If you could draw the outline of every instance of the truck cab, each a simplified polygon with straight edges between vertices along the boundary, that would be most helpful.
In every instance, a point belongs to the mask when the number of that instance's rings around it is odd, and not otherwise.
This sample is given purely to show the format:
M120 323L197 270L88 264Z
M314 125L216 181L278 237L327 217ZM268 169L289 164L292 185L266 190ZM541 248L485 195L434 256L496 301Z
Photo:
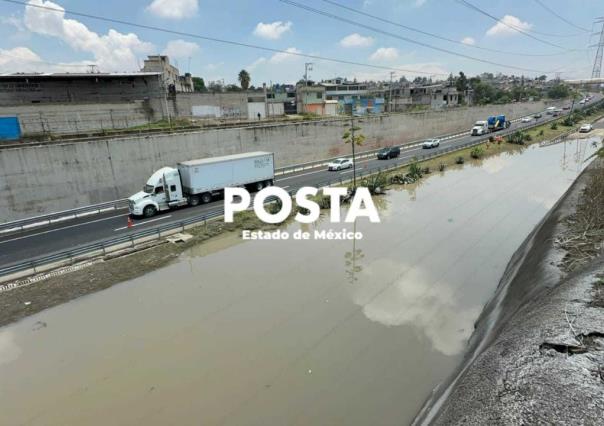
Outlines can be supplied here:
M479 136L488 133L488 125L487 121L480 120L475 123L471 130L471 135L474 136Z
M169 167L163 167L152 174L142 190L128 198L129 210L131 215L149 217L154 215L159 211L167 210L173 207L186 204L187 200L183 193L180 175L177 169Z

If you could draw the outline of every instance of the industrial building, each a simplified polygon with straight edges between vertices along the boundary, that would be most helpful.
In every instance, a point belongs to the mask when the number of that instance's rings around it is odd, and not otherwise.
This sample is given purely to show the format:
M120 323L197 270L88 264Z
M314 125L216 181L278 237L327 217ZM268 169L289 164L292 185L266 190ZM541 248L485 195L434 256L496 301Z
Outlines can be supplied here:
M20 74L0 75L0 106L8 106L55 103L104 103L129 102L160 97L162 94L160 78L161 74L156 72L142 72L140 73L64 73L42 74Z

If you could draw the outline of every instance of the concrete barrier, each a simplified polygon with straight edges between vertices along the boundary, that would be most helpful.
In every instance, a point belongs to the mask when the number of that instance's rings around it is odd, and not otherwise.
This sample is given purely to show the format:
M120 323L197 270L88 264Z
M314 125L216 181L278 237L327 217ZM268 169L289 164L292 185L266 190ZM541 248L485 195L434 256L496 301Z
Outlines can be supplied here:
M0 151L0 189L3 195L0 199L0 221L6 222L36 215L124 198L139 190L151 174L160 167L191 159L259 150L275 152L276 167L280 167L342 155L348 155L350 147L342 142L341 136L350 121L345 119L284 124L267 124L263 126L205 130L178 134L143 135L78 142L6 149ZM403 143L427 137L469 130L474 121L500 112L514 118L542 110L547 106L542 102L533 102L466 108L456 108L440 112L435 111L360 118L356 120L366 138L363 151Z

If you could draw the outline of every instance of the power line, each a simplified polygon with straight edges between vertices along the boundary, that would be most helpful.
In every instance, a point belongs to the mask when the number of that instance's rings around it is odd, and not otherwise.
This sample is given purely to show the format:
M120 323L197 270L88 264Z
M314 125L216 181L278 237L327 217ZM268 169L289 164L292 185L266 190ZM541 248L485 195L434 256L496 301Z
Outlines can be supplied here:
M591 31L575 24L560 15L552 9L544 4L541 0L533 0L544 9L546 10L564 22L573 27L585 32L590 33Z
M493 20L505 26L526 36L545 44L565 50L566 48L551 42L544 40L533 35L513 25L511 25L483 10L465 0L455 0L460 4L483 15L488 17ZM543 35L548 35L547 33Z
M554 71L546 71L503 64L475 57L435 46L419 41L415 40L389 32L355 21L345 18L317 9L289 0L279 0L282 2L308 11L317 14L321 15L353 25L357 26L382 34L424 47L455 56L460 57L474 61L511 69L515 69L523 71L534 72L545 74L550 74Z
M321 0L324 2L339 8L386 23L395 26L441 40L461 45L467 47L492 52L499 54L504 54L522 56L534 57L557 56L565 54L567 52L562 52L546 54L537 54L513 52L485 47L477 45L470 45L458 40L453 39L419 29L389 20L385 18L367 13L331 0Z
M258 45L196 34L168 29L149 25L139 24L119 19L105 17L79 12L23 2L18 0L0 0L7 3L17 4L23 6L32 7L51 12L58 12L91 19L134 27L149 30L198 39L212 42L225 44L276 53L281 53L301 57L344 64L391 71L392 70L411 74L440 75L444 76L449 74L414 70L371 64L328 57L272 48Z

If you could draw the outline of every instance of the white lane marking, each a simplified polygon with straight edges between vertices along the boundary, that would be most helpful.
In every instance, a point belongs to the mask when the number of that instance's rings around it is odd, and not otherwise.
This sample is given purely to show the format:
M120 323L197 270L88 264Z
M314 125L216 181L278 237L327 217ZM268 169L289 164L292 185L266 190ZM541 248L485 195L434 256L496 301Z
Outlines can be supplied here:
M143 222L135 223L131 226L133 227L146 224L149 223L161 220L166 219L171 217L171 215L166 215L168 216L163 216L153 219ZM122 227L114 229L114 231L125 230L123 229L128 229L128 226L123 226L125 227Z
M290 185L284 185L286 186L281 186L282 189L286 189L290 187Z
M63 230L82 226L93 223L107 220L112 219L119 217L126 217L123 215L117 215L109 217L95 220L79 224L72 225L60 228L44 231L37 233L19 237L3 241L0 241L0 244L6 243L23 239L36 236L50 233Z
M277 182L298 177L309 175L325 171L325 169L320 169L322 170L316 170L312 172L309 172L295 175L281 178L277 180Z
M340 172L340 174L352 173L355 171L351 168L348 170ZM364 169L362 168L357 168L356 171L358 172Z

